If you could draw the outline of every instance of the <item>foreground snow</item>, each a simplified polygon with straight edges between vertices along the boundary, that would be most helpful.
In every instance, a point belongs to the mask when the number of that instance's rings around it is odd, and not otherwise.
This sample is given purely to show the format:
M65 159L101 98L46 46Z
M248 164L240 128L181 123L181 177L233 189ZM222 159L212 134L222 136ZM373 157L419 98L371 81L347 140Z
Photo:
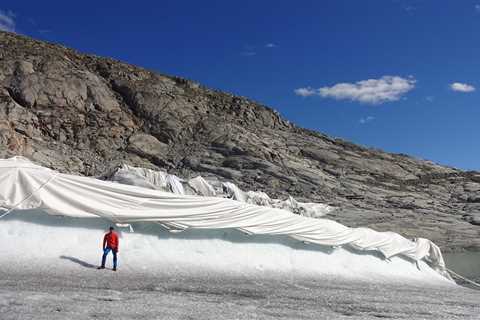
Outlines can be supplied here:
M67 272L58 273L54 267L42 271L22 272L0 268L0 315L2 320L31 319L40 320L71 319L223 319L436 319L478 319L480 294L476 291L457 286L438 286L347 281L335 277L319 278L299 278L294 276L278 278L208 276L158 275L121 270L117 273L91 269L72 263L72 268Z
M136 233L121 231L120 267L118 272L94 269L100 260L100 240L110 222L100 219L80 219L50 216L38 211L10 215L0 222L0 313L2 320L19 319L223 319L367 319L383 318L404 319L477 319L479 312L480 292L455 285L422 263L419 270L414 263L395 257L389 262L376 255L354 252L340 248L332 249L304 244L286 237L247 236L235 230L217 231L188 230L175 235L155 224L133 224Z

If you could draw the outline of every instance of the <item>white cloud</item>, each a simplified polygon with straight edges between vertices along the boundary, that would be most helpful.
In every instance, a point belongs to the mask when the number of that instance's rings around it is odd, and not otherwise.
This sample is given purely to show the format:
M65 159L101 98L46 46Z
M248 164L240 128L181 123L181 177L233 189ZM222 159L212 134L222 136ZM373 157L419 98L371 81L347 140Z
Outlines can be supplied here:
M15 14L12 13L14 12L9 11L5 12L5 11L0 10L0 30L5 31L11 32L15 32Z
M361 124L365 124L374 120L376 118L372 116L369 116L360 118L359 123Z
M324 87L317 89L313 89L309 87L296 89L295 94L302 96L308 96L317 95L326 98L332 98L338 100L347 100L356 101L369 104L381 104L386 102L397 101L405 94L414 88L416 80L412 77L408 78L404 78L397 76L384 76L379 79L371 79L359 81L355 83L339 83L329 87Z
M434 96L428 96L424 98L426 99L425 100L428 102L432 102L436 99L435 98Z
M480 13L480 4L476 4L474 7L476 11Z
M475 87L471 85L463 83L455 82L450 85L451 90L459 92L463 92L466 93L475 91Z
M274 43L268 43L264 46L267 48L274 48L278 46Z
M310 87L305 87L303 88L298 88L294 90L295 94L303 97L307 97L309 96L316 95L318 91Z

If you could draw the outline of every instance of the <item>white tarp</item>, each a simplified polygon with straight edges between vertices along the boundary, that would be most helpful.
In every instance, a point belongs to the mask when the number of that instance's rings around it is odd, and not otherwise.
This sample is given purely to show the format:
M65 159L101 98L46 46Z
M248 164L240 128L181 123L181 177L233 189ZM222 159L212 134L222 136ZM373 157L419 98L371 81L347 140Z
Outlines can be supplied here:
M271 199L266 193L259 191L252 191L244 192L238 186L231 182L221 182L217 181L217 190L207 181L203 177L199 176L186 181L176 176L163 171L158 171L145 168L134 167L123 164L111 175L107 177L107 180L129 185L139 186L146 188L171 192L182 195L188 194L193 195L225 197L242 202L257 205L283 209L304 216L317 218L325 215L334 210L334 208L328 205L320 203L306 203L298 202L290 196L287 200Z
M102 217L117 223L126 223L142 221L157 222L177 229L194 228L233 228L252 234L286 235L302 241L331 246L349 245L360 250L378 250L387 258L396 255L400 255L416 260L424 259L430 261L434 268L441 272L445 270L443 258L437 246L427 239L420 239L414 242L392 232L379 232L366 228L350 228L330 220L305 217L281 209L258 206L223 198L181 195L150 189L98 180L93 178L64 174L36 165L21 157L0 160L0 205L4 210L42 209L48 212L74 217Z
M247 201L247 195L239 188L233 183L229 182L225 182L223 183L222 184L222 189L228 198L238 201L246 203Z
M212 197L216 196L216 192L214 188L204 179L200 176L198 176L189 180L188 181L188 185L199 195L204 196L208 196Z
M113 175L109 177L109 180L120 183L129 185L133 185L145 188L171 192L182 195L186 193L181 179L174 175L172 175L162 171L158 171L145 168L134 167L123 164L121 167L119 167Z
M168 174L164 172L160 171L156 171L146 168L132 167L124 164L118 168L113 175L109 177L109 180L120 183L130 185L134 185L145 188L166 191L170 190L167 179Z

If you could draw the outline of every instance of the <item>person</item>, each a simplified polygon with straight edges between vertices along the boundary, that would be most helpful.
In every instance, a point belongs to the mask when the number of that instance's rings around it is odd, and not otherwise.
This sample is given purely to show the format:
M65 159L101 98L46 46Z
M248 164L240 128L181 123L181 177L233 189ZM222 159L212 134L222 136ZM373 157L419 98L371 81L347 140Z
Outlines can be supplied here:
M117 233L115 232L113 227L109 227L109 232L105 234L103 241L103 253L101 265L98 269L105 269L105 265L107 256L110 251L112 252L113 256L113 271L117 271L117 257L119 245L119 239Z

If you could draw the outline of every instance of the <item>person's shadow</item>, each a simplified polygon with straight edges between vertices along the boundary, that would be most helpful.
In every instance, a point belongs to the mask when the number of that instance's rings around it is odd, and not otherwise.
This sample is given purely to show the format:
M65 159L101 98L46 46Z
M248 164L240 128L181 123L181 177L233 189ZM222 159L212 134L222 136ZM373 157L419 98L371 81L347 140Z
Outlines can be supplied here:
M82 266L82 267L89 268L94 268L98 267L87 262L81 260L77 258L69 256L65 256L63 255L58 258L68 260L70 261L78 264Z

